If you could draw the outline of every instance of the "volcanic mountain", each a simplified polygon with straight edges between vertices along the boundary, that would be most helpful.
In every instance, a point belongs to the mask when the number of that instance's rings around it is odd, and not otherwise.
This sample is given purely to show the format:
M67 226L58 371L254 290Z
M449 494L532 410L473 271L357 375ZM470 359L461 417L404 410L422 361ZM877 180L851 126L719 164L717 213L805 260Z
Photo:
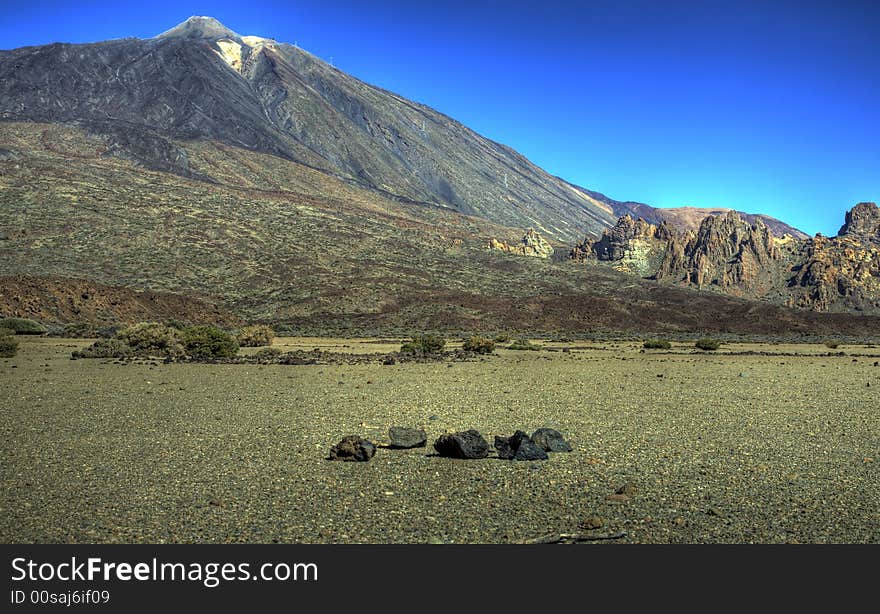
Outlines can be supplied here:
M176 141L208 140L292 161L399 201L426 203L511 226L534 227L550 239L572 241L586 233L598 235L617 220L611 210L542 170L511 149L483 137L441 113L351 77L298 47L255 36L240 36L210 17L194 17L151 40L125 39L82 45L59 44L0 52L0 96L4 121L72 123L108 140L110 154L131 159L145 167L209 181L218 181L212 168L197 164Z
M647 281L597 264L580 265L486 249L493 239L503 245L519 245L525 233L538 255L550 255L545 239L558 251L586 236L595 240L619 218L610 200L550 175L509 148L485 138L439 112L349 76L298 47L255 36L242 36L210 18L194 17L150 40L124 39L88 44L55 44L0 52L0 276L0 307L5 315L33 316L44 320L107 319L143 312L145 301L161 301L163 318L174 305L188 305L186 314L211 316L210 304L249 320L264 320L295 331L345 333L425 330L707 330L754 333L841 332L860 334L878 329L872 318L816 314ZM167 295L192 297L188 303Z

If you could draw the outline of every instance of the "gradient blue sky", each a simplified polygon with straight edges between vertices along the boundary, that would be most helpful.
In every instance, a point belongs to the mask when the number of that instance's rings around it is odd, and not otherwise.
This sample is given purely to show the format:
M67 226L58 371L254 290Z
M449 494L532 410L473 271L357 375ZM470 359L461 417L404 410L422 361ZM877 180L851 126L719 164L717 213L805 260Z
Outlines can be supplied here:
M860 1L595 1L591 2L458 0L412 1L304 0L292 2L262 0L205 2L156 0L134 3L89 0L78 2L34 0L3 7L0 13L0 49L60 42L88 42L128 36L151 37L192 15L211 15L241 34L255 34L297 44L359 78L434 107L492 139L510 145L553 174L620 200L636 200L656 206L728 207L773 215L810 233L836 234L845 211L861 200L880 201L880 2Z

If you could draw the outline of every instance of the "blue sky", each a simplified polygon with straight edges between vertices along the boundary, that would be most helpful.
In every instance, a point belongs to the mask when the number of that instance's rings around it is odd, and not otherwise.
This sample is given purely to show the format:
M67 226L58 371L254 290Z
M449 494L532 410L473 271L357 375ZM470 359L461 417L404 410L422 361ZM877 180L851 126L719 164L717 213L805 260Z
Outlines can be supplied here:
M0 48L60 42L87 42L127 36L150 37L193 15L211 15L241 34L255 34L297 44L359 78L434 107L492 139L510 145L553 174L620 200L635 200L658 206L728 207L773 215L810 233L836 234L845 211L861 200L880 201L880 2L860 1L610 1L578 2L544 1L437 0L433 2L336 0L201 2L156 0L134 3L88 0L73 2L34 0L0 10Z

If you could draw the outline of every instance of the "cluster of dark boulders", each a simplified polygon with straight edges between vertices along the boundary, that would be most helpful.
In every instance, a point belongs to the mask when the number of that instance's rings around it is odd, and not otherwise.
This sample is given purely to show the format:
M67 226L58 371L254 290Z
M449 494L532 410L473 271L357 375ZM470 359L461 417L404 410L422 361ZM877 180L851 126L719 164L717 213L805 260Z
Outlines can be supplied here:
M548 452L570 452L572 448L559 431L548 428L539 428L530 437L526 432L518 430L510 437L495 436L494 446L500 459L506 460L529 461L548 460ZM458 459L481 459L489 456L490 446L484 437L475 429L441 435L434 443L433 447L439 456ZM371 442L356 435L350 435L345 437L330 450L329 460L356 461L367 461L375 455L376 445ZM389 443L387 447L391 449L409 449L427 446L427 437L424 430L397 426L389 428Z
M540 428L531 437L525 432L517 429L511 437L495 436L494 445L499 459L525 461L548 460L548 452L568 452L573 450L560 432L549 428ZM484 458L488 456L489 445L478 431L472 430L444 435L437 439L433 447L440 456L469 459Z

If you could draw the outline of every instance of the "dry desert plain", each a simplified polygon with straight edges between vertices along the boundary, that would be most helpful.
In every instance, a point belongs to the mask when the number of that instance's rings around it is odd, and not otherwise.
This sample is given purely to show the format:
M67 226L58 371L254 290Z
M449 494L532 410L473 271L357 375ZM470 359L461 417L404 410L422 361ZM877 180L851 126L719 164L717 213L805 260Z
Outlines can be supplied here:
M601 543L880 542L880 347L844 345L833 351L822 345L726 344L716 353L695 353L692 343L675 343L670 351L645 351L635 342L543 343L544 351L497 350L494 355L468 362L333 365L119 364L111 360L70 360L70 351L88 345L88 340L24 338L16 358L0 360L0 543L229 543L520 543L573 534ZM432 455L431 442L446 431L476 428L488 439L544 426L559 429L575 449L541 462L448 459ZM426 429L429 447L402 451L381 448L367 464L325 461L329 448L346 434L360 434L381 445L393 424ZM319 348L350 353L390 352L400 345L367 340L282 338L274 343L283 350Z

